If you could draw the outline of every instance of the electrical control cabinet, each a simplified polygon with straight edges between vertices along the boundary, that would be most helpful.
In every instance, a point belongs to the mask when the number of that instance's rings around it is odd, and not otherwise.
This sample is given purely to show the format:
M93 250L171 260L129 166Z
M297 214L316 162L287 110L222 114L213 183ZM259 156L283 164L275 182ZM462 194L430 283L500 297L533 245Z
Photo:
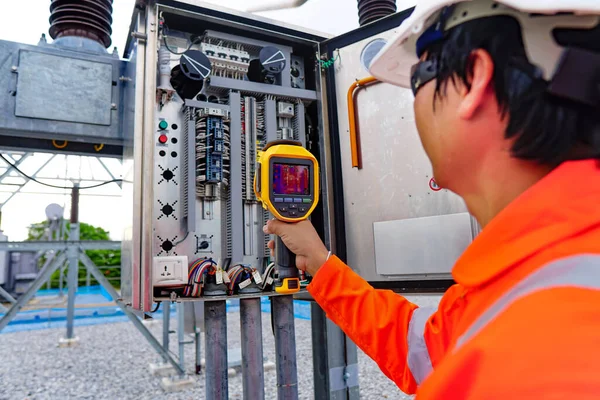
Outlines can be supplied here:
M361 54L372 40L388 37L406 15L401 13L385 19L381 23L334 38L194 1L158 1L137 9L132 21L132 37L126 51L136 66L134 132L126 153L127 176L134 177L129 193L131 221L124 244L124 264L133 266L123 285L123 298L135 309L149 313L153 302L169 299L180 301L262 294L275 295L272 286L276 274L262 227L270 216L257 201L252 186L262 148L270 141L284 138L298 141L318 158L321 167L320 202L311 219L328 247L374 285L384 283L401 288L425 280L447 279L453 262L474 236L474 226L464 206L456 196L432 186L430 167L419 142L412 114L411 92L383 84L364 90L356 97L363 164L361 169L351 167L347 91L358 80L368 76ZM179 266L187 258L184 278Z

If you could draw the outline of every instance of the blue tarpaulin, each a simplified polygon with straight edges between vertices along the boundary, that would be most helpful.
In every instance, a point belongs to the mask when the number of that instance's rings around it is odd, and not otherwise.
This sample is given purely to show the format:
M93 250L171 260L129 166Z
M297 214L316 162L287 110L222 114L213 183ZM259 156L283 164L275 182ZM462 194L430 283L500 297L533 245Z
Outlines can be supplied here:
M47 303L49 307L20 312L0 333L3 333L65 327L67 308L62 306L58 307L52 306L52 302L58 302L59 289L51 289L49 290L41 290L35 295L41 304ZM112 301L107 292L100 286L77 288L76 305L85 306L75 309L75 326L83 326L128 321L127 317L120 308L115 305L85 307L86 304L97 304L108 303ZM310 303L306 301L294 301L294 313L296 318L310 320ZM239 299L229 299L227 303L227 312L239 312ZM264 296L261 300L261 308L263 313L270 313L270 299ZM152 315L158 320L162 314L162 308ZM173 317L176 313L176 309L173 303L170 310ZM4 314L0 313L0 317Z

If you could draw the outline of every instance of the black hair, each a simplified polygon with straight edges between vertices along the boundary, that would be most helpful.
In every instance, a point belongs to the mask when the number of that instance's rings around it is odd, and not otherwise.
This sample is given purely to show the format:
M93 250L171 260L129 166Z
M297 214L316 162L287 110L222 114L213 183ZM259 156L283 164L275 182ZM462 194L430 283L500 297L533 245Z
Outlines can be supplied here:
M520 26L517 20L508 16L495 16L468 21L449 30L443 39L427 48L427 59L436 61L436 84L434 101L444 95L449 81L455 83L457 79L468 88L472 70L471 53L477 49L482 49L489 53L494 63L493 82L495 94L502 116L508 116L508 124L505 134L505 138L516 138L511 152L514 157L554 167L565 161L577 159L600 158L600 109L548 94L546 90L548 83L542 78L535 75L536 68L527 59ZM554 31L554 38L563 46L582 47L600 52L600 24L595 29L584 31L566 30Z

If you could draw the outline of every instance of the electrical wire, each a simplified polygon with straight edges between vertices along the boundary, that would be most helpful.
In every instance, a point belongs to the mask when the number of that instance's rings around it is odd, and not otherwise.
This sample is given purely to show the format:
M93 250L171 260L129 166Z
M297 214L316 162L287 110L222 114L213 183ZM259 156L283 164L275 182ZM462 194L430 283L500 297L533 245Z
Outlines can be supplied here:
M162 302L157 302L155 308L150 312L153 313L157 312L160 307L161 303Z
M190 42L187 48L187 49L182 52L178 52L174 50L169 46L167 42L167 38L169 37L168 32L169 31L168 27L164 21L162 21L161 26L163 30L163 41L166 48L169 52L175 55L181 55L190 50L195 44L200 44L203 40L203 38L201 37L190 38Z
M275 267L274 263L270 263L265 270L265 271L262 278L263 279L263 283L261 289L264 290L268 285L268 280L271 274L275 271Z
M195 261L191 264L188 276L188 283L184 291L184 296L190 297L198 297L201 295L204 284L204 275L212 270L216 269L217 265L214 260L210 259L199 259Z
M185 241L189 235L190 232L188 231L184 237L180 240L178 242L174 243L174 244L173 248L174 247L181 243Z
M190 41L190 43L187 49L182 52L178 52L174 50L168 45L167 40L168 35L164 35L163 40L164 43L167 50L171 53L175 55L181 55L185 53L190 50L192 46L196 44L201 43L201 39L200 41L198 41L199 37L194 40Z
M0 158L2 158L5 162L22 175L29 180L33 181L39 184L49 187L60 189L71 189L75 186L70 187L54 185L42 182L28 175L22 171L13 163L8 160L4 155L0 154ZM112 183L121 182L124 180L120 179L114 179L112 180L103 182L95 185L79 187L79 190L89 189L98 187Z
M334 65L337 60L340 59L339 49L335 58L333 58L326 60L318 60L321 67L324 68L329 68Z
M52 140L52 143L55 148L61 149L65 148L68 144L68 141L63 141L63 143L59 145L57 141L56 140Z
M256 269L246 265L238 264L228 269L227 273L230 279L229 289L230 295L233 295L237 283L237 286L243 278L247 279L251 279L253 273Z

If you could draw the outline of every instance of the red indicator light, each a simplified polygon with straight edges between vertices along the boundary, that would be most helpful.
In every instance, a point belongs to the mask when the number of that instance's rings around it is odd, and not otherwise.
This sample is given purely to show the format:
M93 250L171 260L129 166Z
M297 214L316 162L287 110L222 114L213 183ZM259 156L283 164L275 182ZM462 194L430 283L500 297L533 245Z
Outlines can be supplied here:
M160 135L158 139L160 143L164 144L166 143L168 139L166 135L165 134L161 134L163 135Z

